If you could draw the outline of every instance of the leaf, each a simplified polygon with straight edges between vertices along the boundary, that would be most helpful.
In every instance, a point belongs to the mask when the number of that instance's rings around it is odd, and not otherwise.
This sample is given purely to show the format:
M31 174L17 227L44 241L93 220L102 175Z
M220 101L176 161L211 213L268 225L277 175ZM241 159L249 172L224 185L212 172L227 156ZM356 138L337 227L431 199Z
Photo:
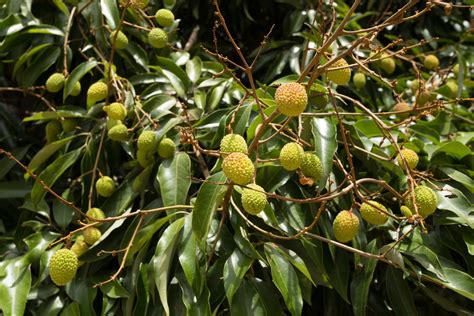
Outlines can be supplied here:
M186 279L193 289L196 296L200 296L199 295L202 289L202 280L204 279L204 275L201 275L201 272L199 264L199 258L197 258L197 244L195 236L192 231L192 213L185 217L186 218L183 231L183 236L181 240L180 244L178 248L178 258L184 273Z
M63 229L64 229L68 226L72 219L74 214L74 211L69 207L63 204L57 199L55 199L53 203L53 214L55 222ZM72 199L73 197L71 192L69 188L65 190L61 196L66 200L73 202Z
M28 165L28 169L32 172L34 172L45 162L57 151L62 147L74 139L77 136L70 136L72 137L65 138L51 143L45 146L38 152L36 154L32 159Z
M242 285L238 290L237 294L234 300L230 305L230 314L234 316L249 315L262 316L266 315L265 310L264 304L261 298L259 293L253 285L253 284L246 280L243 280Z
M458 141L449 141L447 142L443 142L438 145L433 145L429 144L425 146L425 150L428 155L428 159L430 160L436 155L440 153L444 153L455 158L459 160L463 159L466 156L472 154L471 149L467 146Z
M5 199L22 198L27 194L29 193L31 189L31 185L30 184L23 181L6 181L4 182L0 182L0 199Z
M471 300L474 300L474 278L468 274L459 270L451 268L446 268L445 266L444 270L446 277L446 281L440 280L443 285L450 289ZM440 281L435 278L428 275L423 275L428 279L432 280L436 280L436 283L439 283Z
M211 223L215 210L220 203L220 199L228 186L215 184L219 182L224 182L226 178L223 172L218 172L207 179L202 185L198 193L193 210L193 220L192 225L193 231L199 241L206 237L207 237Z
M462 184L472 193L474 193L474 181L472 178L461 172L452 168L444 167L446 168L441 168L439 169L447 175L447 176L456 181L461 183Z
M160 185L160 191L164 206L178 205L182 205L186 203L188 192L191 185L191 162L189 157L186 153L180 152L175 155L172 159L166 159L160 164L156 179Z
M391 308L395 311L396 315L411 315L415 316L419 314L418 313L415 305L413 300L413 296L411 292L410 288L407 283L403 278L403 273L401 270L388 266L386 270L385 277L385 282L387 294L391 304Z
M236 248L231 255L227 260L224 266L223 276L224 286L226 293L227 298L230 304L232 304L232 298L239 288L242 281L246 273L252 264L253 260L245 255Z
M32 58L35 54L39 53L48 47L52 45L52 43L44 43L46 44L39 45L31 49L27 52L22 55L21 56L15 64L13 71L13 77L16 77L16 75L21 66L26 62Z
M26 260L22 260L27 256L23 257L19 257L1 262L0 263L0 270L5 272L0 274L0 311L1 309L6 316L20 316L24 315L27 301L30 290L32 278L30 268Z
M201 59L197 56L190 60L186 63L186 72L190 80L194 83L196 83L199 79L201 75L202 63Z
M22 86L30 87L34 85L36 81L40 76L42 74L51 66L56 62L59 56L61 51L59 47L49 47L32 62L30 66L25 69L19 80Z
M311 121L313 128L312 130L314 139L315 149L315 153L320 159L322 163L324 172L324 176L322 180L325 182L325 178L328 177L332 169L332 165L333 157L337 149L336 129L332 121L328 118L324 118L320 119L314 117Z
M90 60L82 63L73 70L66 79L63 91L63 103L73 90L76 83L80 81L80 79L98 65L97 61L93 59L90 59Z
M12 168L16 165L15 161L11 160L7 157L3 157L0 161L0 180L4 178ZM11 152L14 157L20 161L23 159L27 152L30 147L31 146L26 146L24 147L16 148Z
M54 111L50 111L38 112L30 116L23 119L23 122L27 122L43 120L51 120L61 118L85 117L86 113L84 109L72 106L65 106L53 112Z
M115 30L120 20L119 12L117 6L117 2L114 0L101 0L100 2L101 6L101 10L106 20L108 25L110 26L112 30Z
M95 298L97 294L97 289L89 285L89 277L88 279L84 273L82 277L76 276L65 288L67 295L73 300L79 304L80 315L95 315L93 304Z

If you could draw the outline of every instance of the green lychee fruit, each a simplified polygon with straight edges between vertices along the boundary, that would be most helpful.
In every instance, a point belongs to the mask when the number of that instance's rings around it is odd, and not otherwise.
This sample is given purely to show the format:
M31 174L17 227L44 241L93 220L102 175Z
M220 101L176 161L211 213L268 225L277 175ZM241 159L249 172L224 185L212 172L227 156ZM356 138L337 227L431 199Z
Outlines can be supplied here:
M345 59L340 59L336 61L336 62L329 66L329 68L331 68L346 67L347 68L337 69L327 71L327 78L337 85L347 85L350 80L351 76L351 70L352 69L348 68L348 64Z
M301 163L303 159L304 151L300 144L293 142L284 145L280 152L279 159L281 166L285 169L289 171L293 171L300 167Z
M317 181L322 177L323 173L323 167L321 161L318 156L312 153L308 152L304 153L302 158L300 167L304 175L311 178L315 181Z
M406 148L403 149L399 151L401 152L397 155L397 161L399 166L403 168L404 168L402 157L406 160L407 163L409 168L412 169L416 168L417 164L418 164L419 160L418 154L414 151L410 149Z
M244 210L250 214L256 215L261 212L266 207L267 201L266 195L264 189L260 186L256 184L250 184L246 186L249 188L243 188L241 199L242 199L242 203Z
M405 217L411 217L413 215L411 210L406 206L404 206L404 205L400 207L400 210Z
M358 72L354 74L353 79L354 86L358 89L361 89L365 87L366 83L366 77L364 73Z
M171 158L174 154L176 149L176 146L173 140L169 138L164 138L159 142L157 151L159 156L165 159Z
M415 188L415 202L417 206L419 215L425 218L435 212L437 207L438 201L437 197L434 191L430 188L423 185L421 185ZM417 213L416 212L412 200L412 195L409 193L405 200L405 205L411 210L413 210L413 214Z
M349 241L353 239L356 235L358 231L359 227L359 220L357 216L349 211L345 210L338 213L333 222L333 231L335 236L338 241L344 243Z
M222 139L220 143L220 153L224 156L233 152L240 152L246 154L248 154L248 150L246 141L245 140L241 135L237 134L226 134Z
M108 118L106 122L106 126L108 131L112 128L120 124L124 124L119 120L115 120L110 118Z
M299 116L305 109L307 105L308 101L308 97L305 88L301 84L295 82L291 83L285 83L278 87L275 93L275 100L277 109L283 114L287 116L292 117Z
M77 96L81 93L82 87L81 89L81 84L78 80L74 85L72 90L70 94L72 96Z
M92 245L98 241L102 235L101 231L97 228L92 226L87 228L83 231L84 240L88 245Z
M128 130L126 126L120 123L111 128L108 132L108 134L107 134L110 139L116 141L126 141L128 138Z
M405 111L411 110L411 107L405 102L398 102L393 108L393 110L394 112ZM397 114L397 116L403 119L407 118L410 114L410 112L404 112L406 113L401 113Z
M253 179L255 171L255 168L252 162L248 156L242 153L238 152L234 152L225 157L222 164L222 168L224 173L230 180L239 185L245 185L251 182Z
M137 146L138 150L143 151L155 151L158 142L156 137L156 133L153 131L147 130L149 131L143 131L139 136L137 142Z
M137 160L141 167L145 168L153 163L155 160L153 151L148 151L138 150L137 153Z
M439 66L439 62L438 58L434 55L427 55L424 60L423 62L425 67L428 69L432 70L438 67Z
M431 95L430 96L430 92L426 90L424 90L419 93L416 99L416 103L421 106L425 105L429 100Z
M90 86L87 92L87 103L88 107L89 107L96 103L96 102L104 100L107 97L108 93L108 89L107 84L101 81L95 83Z
M98 194L104 197L110 197L114 192L116 188L116 187L115 183L113 179L107 176L103 176L97 180L95 186Z
M101 209L97 208L90 208L86 213L86 215L90 217L95 219L102 220L106 218L105 214L104 213ZM113 185L114 191L115 189L115 182ZM88 222L92 222L94 221L88 220ZM97 224L97 225L101 225L101 223ZM97 183L96 184L97 186Z
M410 87L413 94L415 94L418 90L420 86L420 81L417 79L416 79L411 82L411 87Z
M161 48L165 47L168 43L168 36L166 32L163 29L159 28L154 28L149 32L148 36L148 40L150 45L155 48Z
M382 70L388 74L392 74L395 70L396 68L396 64L394 58L390 57L386 57L380 61L380 66Z
M459 73L459 64L455 64L452 70L454 75L457 77Z
M74 244L72 245L70 250L75 253L77 257L79 257L87 251L89 247L85 241L84 242L84 237L83 235L79 235Z
M115 40L115 48L118 49L125 49L128 45L128 39L126 35L121 31L112 31L109 38L112 44L114 44L114 38Z
M53 254L50 260L49 265L49 271L51 279L57 286L62 286L70 282L74 277L77 271L78 265L78 259L76 254L72 251L68 249L60 249Z
M174 15L170 10L166 9L161 9L156 12L155 17L159 25L163 27L168 27L172 25L174 21L175 18Z
M103 109L107 114L108 117L115 120L123 120L126 118L127 114L127 110L123 104L118 102L117 102L112 103L112 104L104 106Z
M457 83L453 81L448 81L446 84L446 85L449 89L449 97L452 98L456 98L458 94L459 89Z
M381 225L385 223L388 219L388 214L387 216L388 211L385 206L375 201L368 201L370 202L365 202L361 204L360 211L361 215L364 220L371 224L376 225ZM385 211L387 213L383 213L381 210Z
M55 141L59 138L58 137L62 130L62 126L60 122L57 120L52 120L47 123L45 127L45 131L47 143L50 143Z
M53 73L47 80L45 86L46 84L46 89L48 92L55 93L59 92L64 87L65 79L64 75L60 73Z

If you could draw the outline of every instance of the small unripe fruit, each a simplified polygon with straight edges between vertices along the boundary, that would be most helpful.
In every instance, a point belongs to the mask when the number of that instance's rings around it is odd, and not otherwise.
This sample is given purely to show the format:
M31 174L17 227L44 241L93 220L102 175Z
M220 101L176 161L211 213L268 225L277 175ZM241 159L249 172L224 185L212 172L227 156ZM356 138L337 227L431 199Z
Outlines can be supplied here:
M288 143L284 145L280 152L279 158L281 166L285 169L289 171L293 171L300 167L303 158L304 152L303 148L298 143L292 142L293 143Z
M452 70L454 75L457 77L459 73L459 64L455 64Z
M452 98L456 98L458 94L459 89L457 83L453 81L448 81L446 84L446 85L449 89L449 97Z
M46 90L52 93L56 93L60 91L64 86L65 78L63 74L59 73L53 73L47 80L45 86L46 84Z
M145 168L150 165L155 161L154 156L154 152L152 151L148 151L138 150L137 153L137 160L141 167Z
M416 99L416 103L421 106L425 105L429 100L431 95L430 96L430 92L426 90L424 90L419 93Z
M84 236L82 235L80 235L76 240L74 244L72 245L70 250L75 253L77 257L79 257L87 251L89 247L85 241L84 240Z
M356 215L351 212L345 210L338 213L333 222L333 231L335 236L338 241L344 243L349 241L353 239L357 233L359 228L359 220Z
M118 141L126 141L128 138L128 130L126 126L120 123L111 128L108 132L108 136L111 140Z
M405 102L398 102L393 108L393 110L394 112L405 111L411 110L411 107ZM403 113L397 114L397 116L403 119L407 118L410 114L409 112L405 112L407 113Z
M403 157L406 161L408 165L409 168L412 169L416 168L417 165L419 161L419 158L416 152L410 149L406 148L403 148L397 156L397 161L399 166L403 168L404 168L404 164L402 158Z
M114 127L120 124L124 124L119 120L115 120L110 118L108 118L106 122L107 131L108 130L109 130Z
M337 85L347 85L350 80L351 76L351 70L352 69L348 68L348 63L343 59L339 59L328 68L330 68L347 67L341 69L329 70L327 73L327 78Z
M72 90L70 94L72 96L78 96L81 92L81 85L79 81L77 81L74 85Z
M419 215L425 218L435 212L437 207L438 201L437 197L434 191L430 188L422 185L415 188L415 202L417 206ZM405 201L406 206L411 210L413 210L412 214L415 214L415 208L412 201L412 196L413 195L409 194Z
M107 176L103 176L97 180L95 186L98 194L104 197L110 197L114 192L116 188L116 187L115 183L113 179Z
M86 213L86 215L90 217L95 219L102 220L106 218L105 214L104 213L101 209L97 208L90 208ZM113 185L115 191L115 182ZM91 220L88 220L88 222L91 222ZM96 225L100 225L100 222L99 224ZM97 186L97 183L96 184Z
M118 49L125 49L128 45L128 39L126 35L123 32L119 31L112 31L109 38L112 44L115 44L115 48ZM115 43L114 41L115 38Z
M384 205L374 201L368 201L370 202L365 202L361 204L360 211L361 215L364 220L371 224L376 225L381 225L385 223L388 219L388 215L386 214L388 212ZM386 213L381 212L381 210L385 211Z
M149 32L148 36L148 40L150 45L155 48L162 48L166 46L168 42L168 36L166 32L160 28L154 28Z
M45 131L47 143L50 143L55 141L58 139L58 135L61 133L62 129L61 123L59 121L55 120L52 120L48 122L45 127Z
M248 154L248 150L246 141L245 140L241 135L237 134L226 134L222 139L220 143L220 153L224 156L229 154L233 152L240 152L246 154Z
M255 171L255 168L252 162L248 156L242 153L238 152L234 152L225 157L222 164L222 168L225 175L232 181L237 184L241 185L245 185L251 182L253 179Z
M366 83L366 77L364 73L358 72L354 74L353 79L354 86L358 89L361 89L365 87Z
M394 58L390 57L386 57L380 61L380 68L388 74L392 74L395 70L396 68L396 64Z
M312 153L304 153L303 156L300 167L303 173L306 177L311 177L314 181L318 181L321 177L323 174L323 167L321 161L318 156Z
M77 255L72 251L68 249L60 249L53 254L50 260L49 265L49 271L51 279L57 286L62 286L70 282L74 277L77 271L78 266L78 262Z
M163 27L168 27L172 25L174 21L174 14L169 10L165 9L161 9L156 12L155 17L159 25Z
M267 201L266 195L264 189L260 186L256 184L250 184L246 186L249 188L244 188L242 192L242 203L244 210L250 214L256 215L261 212L265 208Z
M60 121L62 122L61 123L62 129L64 132L70 132L74 131L77 124L77 123L75 119L64 119Z
M277 109L283 114L287 116L292 117L299 116L305 109L307 105L308 101L308 97L305 88L299 83L294 82L292 83L285 83L278 87L275 93L275 100Z
M92 226L87 228L83 231L84 240L88 245L92 245L98 241L102 235L101 231L97 228Z
M137 146L138 150L143 151L155 151L158 141L157 143L156 133L153 131L143 131L139 136L137 142Z
M418 90L420 86L420 81L417 79L416 79L411 82L411 87L410 87L413 94L415 94Z
M107 85L103 82L100 81L95 83L90 86L87 92L87 103L89 107L99 101L103 100L107 97L108 93L108 89Z
M405 217L411 217L413 215L411 210L406 206L404 206L404 205L400 207L400 210Z
M112 103L112 104L104 106L103 109L107 114L108 117L115 120L120 120L120 121L125 119L127 115L127 110L123 104L118 102L117 102Z
M430 55L426 56L423 63L426 68L432 70L438 67L439 66L439 62L438 58L434 55Z
M158 147L157 151L159 156L166 159L173 157L174 154L176 149L176 146L173 140L169 138L163 138L158 145Z

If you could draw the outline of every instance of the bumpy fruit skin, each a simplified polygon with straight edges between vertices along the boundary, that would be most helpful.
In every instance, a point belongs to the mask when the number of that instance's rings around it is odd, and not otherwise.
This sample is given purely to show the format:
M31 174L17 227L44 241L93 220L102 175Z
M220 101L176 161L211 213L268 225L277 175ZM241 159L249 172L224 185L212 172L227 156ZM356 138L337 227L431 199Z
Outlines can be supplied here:
M220 151L221 155L227 155L233 152L240 152L246 154L248 154L248 150L246 141L245 140L241 135L237 134L226 134L222 139L220 143Z
M123 104L118 102L117 102L112 103L112 104L104 106L103 109L107 114L108 117L115 120L123 120L126 118L127 114L127 110Z
M266 207L267 200L264 189L260 186L256 184L250 184L246 186L249 188L244 188L242 192L242 203L244 210L250 214L256 215L262 211Z
M338 241L344 243L349 241L353 239L357 233L359 228L359 220L356 215L351 212L345 210L340 212L336 217L333 222L333 231L335 236Z
M73 245L72 245L70 250L75 253L77 257L79 257L87 251L89 247L85 241L84 240L84 236L82 235L78 237Z
M341 69L329 70L327 73L327 78L337 85L347 85L350 80L351 76L351 72L350 68L345 68ZM328 68L346 67L349 65L348 64L344 59L340 59L333 64Z
M435 212L437 207L438 201L437 197L434 191L430 188L422 185L415 188L415 202L417 206L419 215L425 218ZM412 202L412 197L410 193L405 200L406 206L411 210L413 210L413 214L416 214L415 208Z
M403 168L404 166L402 158L403 155L403 159L404 157L410 169L415 169L419 161L419 158L416 152L410 149L406 148L401 150L399 154L397 156L397 161L399 166Z
M79 81L75 83L72 90L70 94L72 96L77 96L81 93L82 87L81 89L81 84Z
M361 89L365 87L366 83L366 77L364 73L358 72L354 74L353 79L354 86L358 89Z
M92 105L97 102L103 100L107 97L108 93L108 89L107 85L103 82L100 81L95 83L90 86L87 92L87 102L88 106Z
M388 211L385 206L375 201L368 201L370 202L365 202L361 204L360 211L361 215L364 220L371 224L376 225L381 225L385 223L388 219L388 215L379 210L380 209L388 213Z
M159 156L165 159L171 158L174 154L176 149L176 146L173 140L169 138L163 138L158 145L158 147L157 151Z
M400 210L405 217L411 217L413 215L411 210L406 206L404 206L404 205L400 207Z
M450 93L449 94L450 98L456 98L459 90L458 85L453 81L448 81L446 84L446 85L449 89Z
M128 45L128 39L126 35L122 32L120 31L119 30L117 35L117 31L112 31L109 38L112 44L113 42L114 44L114 37L115 39L115 48L118 49L125 49Z
M106 126L108 131L114 127L120 124L124 124L119 120L115 120L110 118L108 118L106 122Z
M137 144L138 150L143 151L155 151L158 141L157 143L156 133L153 131L143 131L139 136L137 142Z
M55 141L58 139L58 135L61 133L62 129L61 123L59 121L55 120L51 120L46 124L45 129L47 143L50 143Z
M281 113L285 115L290 117L294 117L300 115L305 109L307 105L308 101L308 97L305 88L301 84L297 83L285 83L278 87L275 93L275 100L277 108Z
M172 25L174 21L175 18L174 15L170 10L166 9L161 9L156 12L155 17L159 25L163 27L168 27Z
M418 90L420 85L420 83L418 79L417 79L416 79L411 82L411 90L414 95Z
M148 36L148 40L150 45L155 48L162 48L166 46L168 42L168 36L166 32L160 28L154 28L149 32Z
M98 241L102 235L101 231L97 228L92 226L87 228L83 231L84 240L88 245L92 245Z
M61 286L65 285L73 279L77 271L78 266L78 262L77 255L72 251L68 249L60 249L53 254L50 260L49 265L49 271L51 279L56 285Z
M431 70L436 68L439 66L439 62L438 58L434 55L430 55L426 56L423 62L426 68Z
M318 156L312 153L304 153L301 163L300 167L303 173L306 177L311 177L313 180L318 181L321 177L323 174L323 167L321 161Z
M288 143L284 145L280 152L279 159L281 166L286 170L291 171L295 170L300 167L301 163L303 159L304 151L300 144L293 142L292 143Z
M393 107L393 111L397 112L400 111L404 111L411 110L411 107L407 104L409 103L403 102L399 102ZM397 116L403 119L408 117L411 114L408 112L404 113L397 114Z
M254 176L255 168L252 162L248 156L242 153L238 152L234 152L225 157L222 164L222 168L224 173L230 180L239 185L245 185L251 182Z
M118 141L126 141L128 138L128 130L126 126L120 123L111 128L108 132L108 136L111 140Z
M97 180L95 186L98 194L104 197L110 197L114 192L116 188L116 187L115 183L113 179L107 176L103 176Z
M86 215L95 219L97 219L102 220L106 218L104 213L101 209L97 208L90 208L86 213ZM115 187L115 183L113 186ZM88 222L90 222L89 219ZM100 224L101 223L97 224L100 225Z
M137 160L141 167L145 168L150 165L155 161L154 156L154 152L150 151L137 150Z
M46 90L52 93L56 93L60 91L64 86L65 78L63 74L59 73L53 73L47 80L45 86L46 84Z
M384 72L388 73L386 74L391 74L395 71L396 67L396 64L394 58L390 57L386 57L380 61L380 66Z

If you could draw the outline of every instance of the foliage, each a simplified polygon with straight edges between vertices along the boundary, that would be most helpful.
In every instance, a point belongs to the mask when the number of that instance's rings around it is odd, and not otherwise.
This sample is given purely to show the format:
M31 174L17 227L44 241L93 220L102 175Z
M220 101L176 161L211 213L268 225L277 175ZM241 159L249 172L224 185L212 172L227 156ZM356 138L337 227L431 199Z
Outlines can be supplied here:
M152 315L231 314L235 315L368 314L418 315L427 313L469 315L474 311L474 237L474 176L472 92L472 33L468 32L472 7L441 2L385 1L254 1L152 1L142 10L135 6L139 2L107 0L0 1L0 247L0 309L4 315L93 315L97 314ZM234 185L222 171L221 138L232 133L244 136L255 169L255 183L266 191L267 205L256 215L244 212L240 194L254 185ZM276 111L275 92L283 83L299 81L308 91L309 104L300 116L289 118ZM81 252L77 274L66 286L56 286L49 277L49 260L58 249L71 248ZM302 170L288 171L279 164L280 149L289 142L296 142L321 161L314 179ZM423 219L414 208L411 216L399 210L418 185L425 185L436 191L437 211ZM356 236L346 244L335 240L332 224L337 214L347 209L360 220ZM162 7L172 10L177 20L163 28L169 44L162 48L150 47L148 33L159 26L153 15ZM360 217L360 206L373 199L387 208L387 222L372 226ZM365 75L365 84L336 85L327 78L350 70ZM396 157L403 148L413 149L419 156L418 165L413 170ZM46 80L57 71L67 78L58 94L46 91ZM435 54L441 64L432 71L423 66L425 54ZM124 104L127 114L122 121L110 118L109 106L115 102L121 119ZM137 140L144 130L155 134L139 149ZM96 180L107 179L106 194L97 194ZM81 237L92 231L97 242L87 245ZM402 111L393 106L403 101L411 105ZM89 210L95 207L104 211L105 218ZM88 91L94 83L104 94Z

